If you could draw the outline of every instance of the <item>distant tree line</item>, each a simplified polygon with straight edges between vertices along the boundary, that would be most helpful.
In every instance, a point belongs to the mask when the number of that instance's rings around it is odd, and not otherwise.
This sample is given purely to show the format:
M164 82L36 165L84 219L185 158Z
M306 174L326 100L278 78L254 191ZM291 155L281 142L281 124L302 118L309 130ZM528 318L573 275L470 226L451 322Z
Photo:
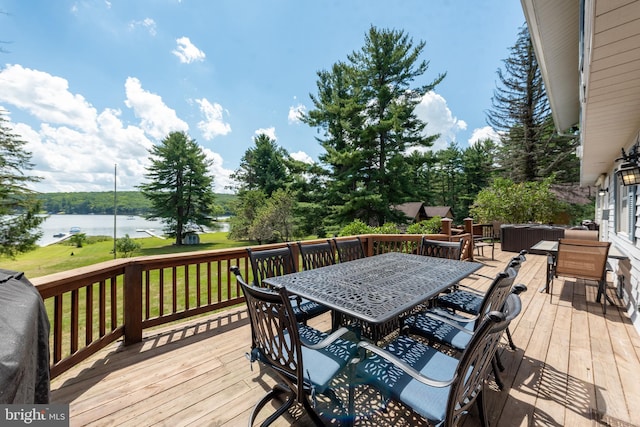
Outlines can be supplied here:
M105 214L112 215L114 211L114 192L77 192L41 193L36 195L41 204L41 210L49 214ZM140 191L118 191L116 195L117 205L117 213L121 215L136 215L145 216L150 213L151 203ZM222 208L222 215L232 215L231 204L236 196L229 194L216 194L216 204Z

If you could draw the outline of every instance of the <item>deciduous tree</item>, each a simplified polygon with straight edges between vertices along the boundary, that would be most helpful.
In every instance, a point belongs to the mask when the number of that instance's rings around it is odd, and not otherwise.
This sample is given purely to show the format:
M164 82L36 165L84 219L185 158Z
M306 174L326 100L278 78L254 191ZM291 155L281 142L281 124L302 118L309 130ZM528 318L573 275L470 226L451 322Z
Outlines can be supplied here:
M282 189L275 191L265 204L259 208L256 215L249 228L249 236L252 240L256 240L260 243L280 241L290 241L294 232L293 228L294 220L293 215L295 204L295 199L289 191Z
M505 223L511 223L516 224L532 222L548 223L552 221L559 209L560 205L555 195L550 189L551 184L554 178L552 176L538 182L526 182L518 183L505 178L496 178L490 186L480 191L470 212L476 222L488 222L495 220Z

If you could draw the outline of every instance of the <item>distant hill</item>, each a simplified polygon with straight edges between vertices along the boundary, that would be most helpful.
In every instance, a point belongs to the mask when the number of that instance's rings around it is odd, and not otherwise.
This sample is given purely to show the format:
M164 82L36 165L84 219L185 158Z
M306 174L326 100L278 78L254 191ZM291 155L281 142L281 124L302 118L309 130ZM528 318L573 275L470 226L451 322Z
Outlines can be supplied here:
M42 193L38 194L38 199L42 200L42 209L50 214L56 214L60 213L71 214L113 214L114 206L114 191L109 192L77 192L55 193ZM118 191L116 195L117 213L123 215L139 215L143 216L149 212L150 206L150 202L138 191ZM222 207L225 215L232 215L231 202L235 200L237 196L230 194L216 194L216 204Z

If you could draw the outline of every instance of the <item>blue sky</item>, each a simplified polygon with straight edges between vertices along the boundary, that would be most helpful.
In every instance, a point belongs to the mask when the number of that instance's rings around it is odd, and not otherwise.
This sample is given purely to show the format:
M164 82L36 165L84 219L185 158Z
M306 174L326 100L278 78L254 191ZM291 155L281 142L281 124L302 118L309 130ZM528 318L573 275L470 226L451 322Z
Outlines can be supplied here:
M186 130L212 158L217 192L228 192L229 176L258 133L266 133L296 158L316 161L323 150L316 140L317 130L299 122L297 113L312 108L309 94L316 94L317 71L326 70L363 46L369 27L402 30L416 42L426 41L422 58L430 62L429 70L416 85L429 82L445 71L447 78L424 98L417 111L428 124L425 132L442 134L434 149L442 149L455 140L462 148L480 138L494 135L485 122L497 76L525 20L519 1L435 0L313 0L73 0L0 0L0 81L0 107L8 111L9 124L26 142L36 168L31 173L45 178L33 188L40 192L113 190L114 167L117 163L117 190L134 190L143 181L149 148L173 130Z

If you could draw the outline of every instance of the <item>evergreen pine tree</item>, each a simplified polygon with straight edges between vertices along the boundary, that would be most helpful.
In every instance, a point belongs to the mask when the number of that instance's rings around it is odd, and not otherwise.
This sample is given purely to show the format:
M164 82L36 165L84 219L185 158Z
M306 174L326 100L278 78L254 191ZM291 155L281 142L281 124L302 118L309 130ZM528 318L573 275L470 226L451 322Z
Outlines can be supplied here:
M504 60L504 70L498 69L499 85L494 92L492 100L492 108L487 115L487 121L501 136L502 145L499 154L499 164L502 175L517 182L523 182L544 179L556 171L559 179L566 182L577 180L579 172L579 162L575 154L575 146L577 138L561 136L554 132L549 103L541 74L526 25L521 30L508 58Z
M398 212L390 207L404 202L413 194L405 178L410 172L406 158L408 150L413 147L429 147L437 136L424 136L426 123L416 117L415 108L425 94L436 86L445 76L440 75L430 83L420 86L413 83L428 70L428 62L419 60L425 45L423 41L416 45L404 32L371 27L360 50L348 55L348 62L335 64L330 71L323 71L318 74L318 95L312 98L315 109L310 111L305 119L308 124L323 129L324 134L320 141L326 152L321 159L328 167L327 193L333 220L339 224L345 224L357 218L371 225L381 225L390 220L398 219Z
M172 132L158 144L152 147L149 151L151 155L151 164L147 169L146 178L150 181L139 186L143 195L153 204L148 219L159 218L166 224L165 231L176 238L175 245L181 245L184 234L188 227L193 226L210 225L214 208L215 195L213 191L213 179L208 170L211 164L200 146L184 132Z
M0 109L0 255L13 257L19 253L25 252L35 248L35 243L42 235L39 226L46 217L38 215L40 208L40 203L36 197L36 193L28 188L28 184L38 182L41 178L29 175L26 173L34 167L31 161L31 153L25 149L26 143L7 126L8 121L5 117L8 111Z

